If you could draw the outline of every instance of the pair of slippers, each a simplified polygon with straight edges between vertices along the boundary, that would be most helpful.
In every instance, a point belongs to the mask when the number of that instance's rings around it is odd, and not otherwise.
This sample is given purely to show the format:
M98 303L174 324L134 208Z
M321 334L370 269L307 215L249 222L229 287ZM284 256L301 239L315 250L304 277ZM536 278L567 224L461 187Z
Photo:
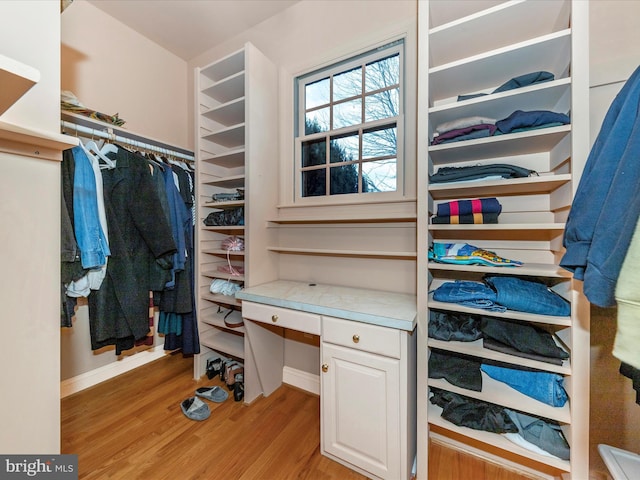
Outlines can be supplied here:
M203 401L199 397L206 399L215 403L221 403L228 399L229 394L225 390L218 386L209 386L196 389L196 396L188 398L181 402L181 409L185 416L191 420L200 421L207 419L211 413L209 406Z

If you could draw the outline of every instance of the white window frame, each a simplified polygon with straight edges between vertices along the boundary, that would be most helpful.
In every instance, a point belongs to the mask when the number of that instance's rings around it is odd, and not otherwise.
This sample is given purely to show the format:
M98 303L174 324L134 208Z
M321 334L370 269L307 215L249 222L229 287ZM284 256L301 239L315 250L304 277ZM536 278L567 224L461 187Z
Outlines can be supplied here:
M405 38L401 37L393 42L374 47L344 60L306 74L302 74L294 78L296 97L294 119L296 126L294 130L294 203L300 205L324 205L391 201L403 198L405 194L405 130L404 126L406 78L405 67ZM331 195L328 190L325 195L302 197L302 144L310 140L327 138L327 155L329 155L329 139L346 133L357 133L361 135L364 130L395 123L396 133L396 190L385 192L370 192L337 194ZM395 55L399 54L399 112L397 116L358 124L333 130L305 135L305 86L327 77L339 74L360 66ZM366 163L359 156L357 164ZM327 166L327 177L331 166ZM333 98L328 105L334 105Z

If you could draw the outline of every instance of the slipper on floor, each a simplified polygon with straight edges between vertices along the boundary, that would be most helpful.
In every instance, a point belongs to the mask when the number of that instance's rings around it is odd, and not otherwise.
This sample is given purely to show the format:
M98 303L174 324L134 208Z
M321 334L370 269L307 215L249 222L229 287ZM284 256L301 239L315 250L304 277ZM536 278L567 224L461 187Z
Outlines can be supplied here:
M208 387L201 387L196 390L196 396L204 398L213 402L220 403L224 402L228 397L228 393L218 386L212 386Z
M185 416L186 416L190 419L197 421L201 421L207 419L210 415L210 410L207 404L198 398L196 397L190 397L181 402L181 408Z

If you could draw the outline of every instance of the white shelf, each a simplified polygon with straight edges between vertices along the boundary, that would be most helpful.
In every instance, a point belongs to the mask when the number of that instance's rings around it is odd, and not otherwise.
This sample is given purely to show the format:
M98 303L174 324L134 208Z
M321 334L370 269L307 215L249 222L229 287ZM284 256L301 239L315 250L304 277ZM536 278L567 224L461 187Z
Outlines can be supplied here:
M510 1L430 29L428 33L432 53L430 59L432 65L443 65L459 59L479 54L548 34L559 28L567 28L569 24L569 10L567 2L559 1L547 1L544 9L532 2L518 1ZM492 35L487 35L487 31L491 31Z
M472 342L444 341L430 338L427 345L431 348L436 348L468 355L476 357L494 360L509 364L522 366L564 375L571 375L571 369L569 360L564 360L561 366L545 362L507 354L490 349L484 348L482 338Z
M235 200L231 201L220 201L216 202L212 201L204 202L202 206L214 208L222 210L236 207L240 207L245 205L245 200Z
M505 383L493 379L483 372L481 372L482 380L482 391L478 392L458 387L449 383L443 379L438 379L428 378L428 385L472 398L504 406L511 409L518 410L533 415L540 416L563 423L567 424L571 423L571 419L569 401L562 407L554 407L543 403L519 392Z
M229 148L237 148L244 145L245 137L245 127L244 123L235 125L202 135L202 139Z
M201 161L225 168L236 168L244 166L245 158L245 147L240 147L216 154L212 154L208 152L202 152L201 157Z
M557 77L562 77L569 65L571 42L571 29L564 30L466 58L430 68L429 73L429 78L431 105L435 105L437 101L475 92L488 88L497 87L509 79L524 73L538 71L549 71Z
M202 249L202 253L215 255L222 256L238 257L242 257L246 254L245 253L244 251L229 251L222 249Z
M40 72L36 69L30 66L0 54L0 90L0 116L20 99L20 98L40 80Z
M222 188L240 188L244 187L245 181L245 175L244 174L240 175L236 175L227 177L217 178L216 179L202 182L209 185L216 186Z
M344 250L336 249L318 249L271 246L267 250L285 254L299 254L306 255L348 257L371 258L390 258L397 259L416 260L417 252L403 252L381 251Z
M217 270L205 270L200 273L204 276L211 278L219 278L227 280L231 280L237 282L245 282L245 275L234 275L224 272Z
M236 306L241 306L241 302L234 297L216 294L209 293L207 285L205 287L205 293L201 295L201 299L211 302L218 303L225 305Z
M571 327L571 317L567 316L568 317L545 315L539 315L509 310L502 312L491 312L480 309L467 307L455 303L435 301L430 294L428 303L429 309L434 309L447 311L468 313L478 315L488 315L493 317L526 321L544 324Z
M200 343L205 346L221 353L226 353L234 357L240 358L244 359L244 338L242 335L238 335L222 330L213 327L212 329L200 335Z
M565 472L570 472L570 463L555 457L541 455L519 446L512 442L502 435L455 425L447 421L440 416L443 409L435 405L431 405L428 417L429 423L466 437L483 443L489 446L496 447L510 453L519 455L525 459L534 461L556 468Z
M429 153L433 163L439 165L449 162L475 161L526 154L548 152L571 132L571 125L560 126L538 129L523 132L513 133L472 140L429 146Z
M232 327L227 326L224 320L224 316L217 313L218 309L214 305L214 307L203 309L200 314L199 319L203 322L207 324L221 329L225 329L242 334L246 333L244 326ZM237 310L234 310L230 315L237 317L241 313Z
M539 83L529 86L474 98L461 101L454 99L448 102L443 102L429 109L430 125L435 129L439 124L471 116L481 116L500 120L509 116L516 110L521 110L525 111L536 110L564 111L568 109L568 104L564 105L568 100L572 78L566 77L551 81Z
M243 123L245 112L245 101L244 97L242 97L220 105L200 114L204 117L224 125L227 126Z
M520 195L549 193L570 182L572 178L571 174L552 174L548 175L544 175L519 178L494 180L480 180L472 182L463 182L431 183L428 188L429 192L434 200L448 199L453 198L470 198L518 194Z
M558 278L572 278L572 273L554 264L528 263L523 263L523 265L516 267L504 267L477 265L466 265L439 263L434 261L429 261L428 269L439 271L466 272L471 272L483 274L497 274L504 275L527 276Z
M204 68L200 69L200 74L216 82L229 77L245 70L245 59L244 50L240 50L223 58Z
M201 93L206 96L211 98L220 103L226 103L245 96L244 87L245 76L244 72L239 72L224 79L202 90Z

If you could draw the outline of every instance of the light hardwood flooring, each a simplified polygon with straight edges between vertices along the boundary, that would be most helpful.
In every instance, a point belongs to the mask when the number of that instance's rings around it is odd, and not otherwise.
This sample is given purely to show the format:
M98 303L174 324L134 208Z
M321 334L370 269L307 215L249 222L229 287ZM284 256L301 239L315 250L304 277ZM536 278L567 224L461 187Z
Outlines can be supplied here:
M188 419L181 413L180 402L193 395L196 388L203 385L222 384L218 379L195 381L192 377L192 360L178 355L170 355L162 359L63 399L61 405L62 453L79 455L79 479L210 480L276 480L287 479L338 480L365 479L361 475L321 455L320 450L319 397L287 386L282 387L268 397L259 399L247 406L230 398L220 405L208 402L212 413L206 421L196 422ZM530 479L437 444L432 444L430 451L429 479L434 480L526 480Z

